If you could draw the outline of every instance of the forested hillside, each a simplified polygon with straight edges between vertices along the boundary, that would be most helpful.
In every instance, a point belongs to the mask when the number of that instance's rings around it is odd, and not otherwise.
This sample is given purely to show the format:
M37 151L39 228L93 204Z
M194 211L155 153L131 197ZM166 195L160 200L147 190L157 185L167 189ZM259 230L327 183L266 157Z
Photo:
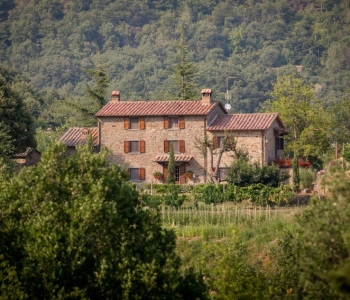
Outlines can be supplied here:
M53 122L64 123L67 111L62 108L51 109L54 105L66 98L81 97L85 94L85 84L93 85L92 79L85 70L105 69L110 81L106 91L121 90L122 99L164 99L176 94L173 82L174 65L178 62L177 48L179 44L180 28L184 29L189 58L197 67L198 99L201 88L208 87L213 89L215 99L225 102L226 88L233 97L229 101L232 106L231 112L254 112L259 110L261 103L267 99L278 76L296 73L298 69L302 77L313 86L318 97L327 105L331 105L344 96L350 80L350 0L148 0L26 0L5 0L0 3L0 55L1 61L29 78L41 96L40 101L30 103L31 109L41 115L42 123Z

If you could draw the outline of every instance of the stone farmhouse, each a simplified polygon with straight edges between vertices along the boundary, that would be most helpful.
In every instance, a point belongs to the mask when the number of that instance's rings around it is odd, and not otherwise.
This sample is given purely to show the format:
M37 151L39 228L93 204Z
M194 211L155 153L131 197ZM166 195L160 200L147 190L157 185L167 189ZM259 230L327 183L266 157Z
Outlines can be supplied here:
M197 101L121 101L120 91L113 91L111 99L96 115L98 126L91 128L71 128L59 139L66 144L68 153L74 153L77 145L85 144L89 131L92 135L96 152L103 146L111 151L110 161L128 170L131 181L143 183L158 183L166 181L169 158L169 146L172 142L175 155L175 177L177 183L193 183L206 182L213 171L209 163L210 159L209 154L205 157L196 145L196 140L204 140L206 135L213 142L214 148L219 147L223 137L227 134L234 136L237 141L237 146L247 150L252 161L257 161L262 164L268 164L281 157L284 146L284 136L288 133L277 113L232 114L228 114L221 102L212 100L212 89L202 89L202 99ZM225 171L232 162L232 156L225 152L220 161L218 175L220 181L225 181ZM191 170L194 175L194 179L188 179L184 174ZM156 171L163 174L162 178L155 179L153 175ZM214 154L213 161L215 167L217 158Z
M169 146L171 142L175 153L175 178L178 183L185 183L190 181L184 174L191 170L195 176L190 182L206 182L211 172L209 165L209 158L204 156L195 143L196 139L203 140L205 136L214 141L214 145L220 147L220 140L227 132L236 138L238 146L246 149L253 161L258 161L262 164L268 164L272 161L282 156L284 141L283 136L288 133L278 115L274 113L236 114L228 114L221 102L212 100L212 89L202 89L202 99L197 101L121 101L120 91L113 91L111 100L95 115L98 121L97 132L93 129L75 129L75 138L69 138L69 130L61 139L69 147L73 147L84 140L87 131L92 131L97 148L104 146L111 151L111 162L119 165L128 170L131 181L143 183L160 182L166 180L169 157ZM219 167L219 180L225 180L225 169L232 163L232 157L224 152ZM153 175L157 171L163 174L163 179L155 179Z

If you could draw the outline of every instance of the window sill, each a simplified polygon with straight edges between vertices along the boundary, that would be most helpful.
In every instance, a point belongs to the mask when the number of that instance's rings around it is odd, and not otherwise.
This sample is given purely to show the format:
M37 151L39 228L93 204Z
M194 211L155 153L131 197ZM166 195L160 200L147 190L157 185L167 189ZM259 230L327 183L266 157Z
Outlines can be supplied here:
M139 155L143 153L139 152L129 152L126 154L135 155Z
M169 131L179 131L182 129L178 128L168 128Z

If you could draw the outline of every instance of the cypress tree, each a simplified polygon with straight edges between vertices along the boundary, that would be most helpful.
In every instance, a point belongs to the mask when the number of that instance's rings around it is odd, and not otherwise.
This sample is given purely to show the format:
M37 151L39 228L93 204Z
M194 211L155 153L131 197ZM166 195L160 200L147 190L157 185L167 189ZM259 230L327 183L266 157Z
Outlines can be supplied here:
M172 142L170 142L169 155L168 173L167 182L168 184L175 183L175 159L173 146Z
M295 156L292 162L293 176L293 188L295 192L299 192L300 188L300 175L299 171L298 158L296 157Z
M189 53L188 47L185 41L184 29L182 28L180 32L180 42L178 46L178 50L179 62L174 68L174 73L177 89L176 99L186 100L195 99L197 94L198 89L196 83L197 73L197 69L194 63L189 60L188 51Z

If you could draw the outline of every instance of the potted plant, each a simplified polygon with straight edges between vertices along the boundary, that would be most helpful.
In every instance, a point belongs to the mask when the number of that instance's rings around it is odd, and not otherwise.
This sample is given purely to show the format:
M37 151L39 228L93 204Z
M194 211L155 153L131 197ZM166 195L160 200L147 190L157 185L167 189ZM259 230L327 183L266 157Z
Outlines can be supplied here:
M193 179L193 173L194 175L193 171L187 171L185 174L188 179Z
M162 179L163 175L161 172L157 171L153 173L154 178L160 180L158 179Z

